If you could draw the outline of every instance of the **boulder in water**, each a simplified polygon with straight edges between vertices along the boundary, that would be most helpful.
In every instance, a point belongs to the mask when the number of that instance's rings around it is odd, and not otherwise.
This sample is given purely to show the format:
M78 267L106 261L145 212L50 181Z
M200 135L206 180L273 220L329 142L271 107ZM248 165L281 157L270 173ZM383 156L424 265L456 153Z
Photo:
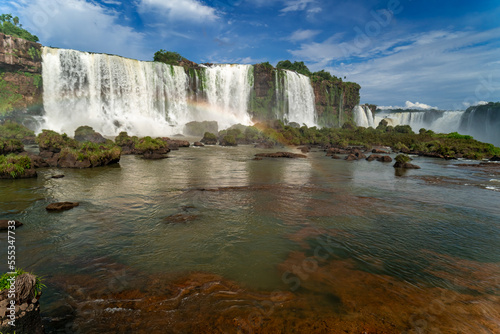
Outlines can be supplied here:
M95 131L92 127L88 126L80 126L75 130L75 134L74 139L79 142L89 142L101 144L106 142L106 139L99 133Z
M307 158L307 156L302 154L298 154L289 152L277 152L275 153L261 153L254 155L257 157L280 158Z
M216 145L217 143L217 136L213 133L209 132L205 132L200 142L206 145Z
M68 210L73 208L79 206L79 203L77 202L55 202L57 203L52 203L47 206L46 209L48 211L52 211L54 212Z

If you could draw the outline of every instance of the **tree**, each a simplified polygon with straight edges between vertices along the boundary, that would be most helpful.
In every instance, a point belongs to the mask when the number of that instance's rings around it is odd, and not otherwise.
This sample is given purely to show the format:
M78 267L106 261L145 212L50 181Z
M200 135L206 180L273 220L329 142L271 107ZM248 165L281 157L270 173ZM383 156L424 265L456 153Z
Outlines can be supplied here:
M22 26L19 22L19 17L14 17L10 14L0 14L0 32L2 33L34 42L38 42L39 38L35 35L32 34L26 30L22 28Z
M178 65L179 62L184 60L186 59L179 54L179 53L171 51L166 51L162 49L158 50L160 51L155 52L153 59L154 61L161 62L172 65Z
M278 62L276 68L281 69L285 69L293 71L307 76L311 76L311 72L310 71L304 63L305 62L297 62L292 63L288 60L286 60Z

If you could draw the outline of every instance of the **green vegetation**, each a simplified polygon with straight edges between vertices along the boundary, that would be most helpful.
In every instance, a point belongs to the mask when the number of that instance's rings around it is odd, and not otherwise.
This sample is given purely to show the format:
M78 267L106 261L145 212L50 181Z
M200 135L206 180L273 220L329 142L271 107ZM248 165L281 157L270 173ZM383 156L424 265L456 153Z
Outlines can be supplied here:
M0 32L9 35L16 37L22 38L26 40L34 42L38 42L39 38L35 35L33 35L22 27L22 24L19 23L19 17L14 17L10 14L0 14Z
M54 131L50 130L44 130L37 136L37 142L41 150L46 150L55 152L59 152L62 149L67 147L72 148L78 148L78 142L72 139L65 134L60 134Z
M220 145L223 146L235 146L237 145L235 137L232 135L225 135L220 142Z
M296 72L310 77L311 73L307 66L305 65L303 61L299 62L295 61L296 62L292 63L288 60L283 60L285 61L279 61L276 66L277 69L284 69L294 71Z
M217 136L214 134L209 132L205 132L202 141L204 143L208 143L210 146L213 142L214 146L217 142Z
M19 177L24 174L26 169L30 169L32 167L32 163L31 159L27 156L12 155L5 156L0 154L0 176L9 176L14 179Z
M12 153L21 152L24 150L24 146L20 140L16 139L1 139L0 137L0 154L3 155Z
M11 139L17 139L22 140L23 138L30 137L34 137L35 133L31 130L20 124L8 120L3 123L5 124L0 125L0 138Z
M60 154L60 159L64 159L66 156L71 155L78 161L84 161L89 160L91 167L95 167L105 165L110 162L119 160L121 155L121 148L115 145L107 143L108 144L98 144L90 142L85 142L77 148L67 147L62 148Z
M159 138L152 138L148 136L145 137L140 139L135 143L135 149L140 153L150 152L159 150L163 148L167 148L168 146L166 142Z
M15 109L17 103L23 99L23 96L17 92L19 91L19 87L9 82L4 79L5 72L0 74L0 116L4 115L11 111Z
M37 49L33 47L30 47L29 51L28 49L28 54L29 54L33 61L40 61L42 59L41 56L42 53L40 49Z
M115 142L118 146L123 147L131 147L137 143L138 141L138 137L136 136L130 137L127 132L120 132L118 136L115 138Z
M166 51L162 49L158 50L160 51L155 52L153 59L154 61L161 62L171 65L177 65L182 61L186 59L179 54L180 53L170 51Z
M428 155L449 158L457 158L480 159L487 158L500 154L500 149L491 144L480 142L471 137L457 134L439 134L423 129L417 134L413 132L409 126L400 126L392 127L381 122L377 129L358 127L351 122L345 122L341 128L320 128L303 126L298 129L290 125L285 125L280 121L271 121L264 123L258 123L242 132L236 132L227 130L221 131L218 135L233 135L238 143L258 143L263 142L280 143L286 145L319 145L325 147L333 146L343 148L350 146L361 146L369 149L373 146L388 146L398 152Z
M408 156L405 154L399 154L395 157L395 161L400 164L404 164L410 162L412 159Z
M10 283L9 279L13 277L17 277L27 272L24 271L24 270L16 268L16 270L11 274L6 273L1 276L0 277L0 291L2 291L10 288ZM42 283L42 278L38 276L30 273L36 277L35 289L35 293L36 295L40 294L43 288L46 288L46 285Z

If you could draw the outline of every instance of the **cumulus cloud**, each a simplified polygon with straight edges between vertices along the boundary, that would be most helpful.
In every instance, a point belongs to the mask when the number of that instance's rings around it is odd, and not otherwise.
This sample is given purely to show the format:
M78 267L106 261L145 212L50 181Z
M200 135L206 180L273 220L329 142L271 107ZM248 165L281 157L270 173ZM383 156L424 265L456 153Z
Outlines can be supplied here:
M463 108L463 103L476 104L480 101L497 101L500 97L500 65L494 51L500 47L500 27L484 31L465 30L433 31L422 32L394 31L373 37L370 43L358 49L350 48L356 45L354 40L347 40L342 36L331 37L321 43L313 42L302 43L299 48L290 51L296 58L309 60L308 67L313 70L323 68L338 76L347 76L348 81L355 81L361 85L361 102L385 105L407 100L412 101L424 98L432 105L437 105L441 109L457 110Z
M215 9L196 0L170 0L166 1L162 0L140 0L138 7L140 12L146 12L157 13L167 17L170 20L175 21L206 22L214 21L219 18Z
M17 0L17 8L21 21L28 29L38 36L43 44L56 47L69 48L86 51L112 53L135 58L144 58L143 52L143 35L129 26L123 25L123 20L119 13L96 3L82 0Z
M378 108L383 110L392 109L419 109L424 110L439 109L436 107L434 107L424 103L416 102L414 103L410 101L406 101L404 106L378 106Z

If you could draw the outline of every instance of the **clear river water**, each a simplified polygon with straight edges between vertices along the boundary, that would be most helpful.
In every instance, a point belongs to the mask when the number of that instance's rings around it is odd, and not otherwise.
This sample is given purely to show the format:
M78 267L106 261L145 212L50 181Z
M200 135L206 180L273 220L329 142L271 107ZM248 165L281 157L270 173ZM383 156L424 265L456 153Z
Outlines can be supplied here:
M248 146L228 147L211 146L200 148L190 147L170 152L168 159L152 161L135 156L122 156L120 163L112 166L81 170L49 168L38 169L38 179L0 180L0 210L2 219L17 219L25 224L16 230L17 266L43 276L46 287L41 299L42 316L47 333L476 333L500 333L500 169L459 166L478 163L415 157L413 162L422 169L396 172L391 163L335 160L314 149L303 159L273 159L253 160L254 154L269 151ZM68 211L51 214L44 209L49 203L75 200L81 205ZM7 245L7 233L0 233L1 246ZM1 260L0 271L6 272L6 261ZM53 179L54 174L64 174L65 178ZM297 148L284 148L297 153Z

